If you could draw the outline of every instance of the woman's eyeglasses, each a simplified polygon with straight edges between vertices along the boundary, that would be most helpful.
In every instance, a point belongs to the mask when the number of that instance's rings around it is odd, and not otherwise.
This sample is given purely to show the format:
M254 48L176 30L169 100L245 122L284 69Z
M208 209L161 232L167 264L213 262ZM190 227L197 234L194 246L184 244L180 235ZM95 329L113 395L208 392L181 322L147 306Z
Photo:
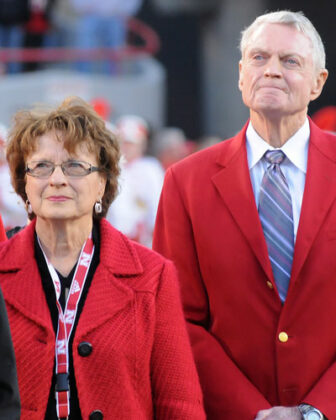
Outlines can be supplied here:
M57 166L60 166L64 174L65 175L71 177L82 177L94 172L102 170L97 167L93 166L89 163L81 161L68 161L61 164L55 164L49 161L33 161L27 164L25 171L27 174L37 178L47 178L51 176Z

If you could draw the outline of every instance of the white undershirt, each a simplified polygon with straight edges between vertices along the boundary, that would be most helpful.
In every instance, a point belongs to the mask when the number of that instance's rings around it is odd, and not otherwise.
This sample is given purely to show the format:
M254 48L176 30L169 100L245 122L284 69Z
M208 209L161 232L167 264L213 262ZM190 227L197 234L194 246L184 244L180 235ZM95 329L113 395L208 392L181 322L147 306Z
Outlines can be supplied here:
M292 200L294 229L294 238L296 239L304 189L307 168L308 146L310 134L310 130L308 118L303 125L280 149L285 153L286 157L280 166L288 184ZM267 150L274 150L275 148L271 146L258 135L250 121L246 133L246 137L247 157L251 180L257 207L259 203L259 195L262 179L267 166L266 160L261 158Z

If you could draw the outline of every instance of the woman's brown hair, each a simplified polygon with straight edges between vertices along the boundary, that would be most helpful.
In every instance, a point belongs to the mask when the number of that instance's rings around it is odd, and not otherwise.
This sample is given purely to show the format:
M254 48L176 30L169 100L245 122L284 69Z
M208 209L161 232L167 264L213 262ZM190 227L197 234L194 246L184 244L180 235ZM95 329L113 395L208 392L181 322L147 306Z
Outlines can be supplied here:
M49 107L36 107L30 110L24 110L17 112L14 116L14 123L9 132L6 150L6 155L9 166L12 184L17 194L26 202L27 198L25 189L26 181L26 158L38 149L38 138L47 133L54 133L57 139L63 143L65 149L72 154L78 146L85 145L89 151L95 154L99 167L106 178L106 186L102 201L102 212L98 214L94 213L93 218L98 219L106 216L107 210L118 192L118 183L120 154L118 141L115 135L107 127L103 119L94 111L92 107L83 100L77 97L69 97L61 105L53 109ZM35 215L29 214L31 220Z

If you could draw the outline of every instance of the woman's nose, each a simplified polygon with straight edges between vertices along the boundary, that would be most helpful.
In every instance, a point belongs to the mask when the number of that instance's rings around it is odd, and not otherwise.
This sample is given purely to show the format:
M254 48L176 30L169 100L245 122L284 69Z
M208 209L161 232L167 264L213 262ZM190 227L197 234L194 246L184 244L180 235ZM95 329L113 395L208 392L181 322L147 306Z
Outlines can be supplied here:
M67 183L67 179L60 165L57 165L52 173L49 178L49 182L54 185Z

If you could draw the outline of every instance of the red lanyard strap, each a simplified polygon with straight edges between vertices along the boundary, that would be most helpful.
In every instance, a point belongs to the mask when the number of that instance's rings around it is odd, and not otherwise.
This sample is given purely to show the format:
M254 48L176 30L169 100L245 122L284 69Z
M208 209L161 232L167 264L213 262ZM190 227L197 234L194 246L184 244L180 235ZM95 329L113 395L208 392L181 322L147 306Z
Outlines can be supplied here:
M78 306L87 276L94 251L94 244L90 235L83 246L79 257L73 279L72 280L64 312L63 311L59 301L61 293L61 283L55 269L51 264L44 253L39 240L38 241L46 261L55 290L56 298L56 304L58 311L58 327L56 337L55 353L56 363L56 383L55 392L57 415L59 419L68 418L70 411L70 397L69 374L69 341L76 318Z

